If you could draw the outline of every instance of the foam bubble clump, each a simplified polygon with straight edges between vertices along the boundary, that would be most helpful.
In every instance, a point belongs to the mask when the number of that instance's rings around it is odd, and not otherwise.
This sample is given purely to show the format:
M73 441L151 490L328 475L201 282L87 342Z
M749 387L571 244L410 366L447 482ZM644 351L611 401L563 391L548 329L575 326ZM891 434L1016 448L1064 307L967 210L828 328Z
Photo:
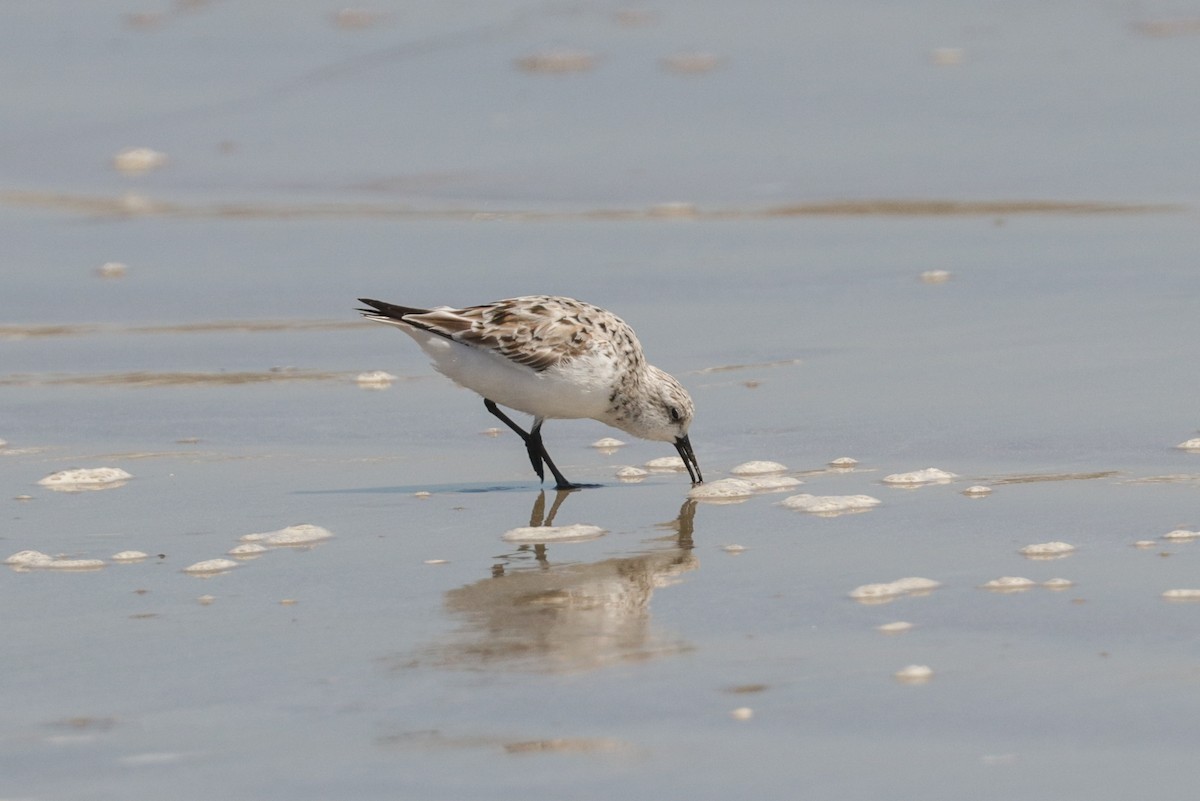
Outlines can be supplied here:
M896 621L876 626L876 630L882 633L888 634L901 633L911 630L914 626L911 622L903 621Z
M1042 586L1051 590L1062 590L1074 586L1074 582L1065 578L1052 578L1043 582Z
M1029 589L1037 585L1035 581L1024 577L1005 576L991 580L980 586L984 589L1002 591L1017 591Z
M273 546L283 546L306 545L332 538L333 534L326 529L319 526L308 524L301 524L284 528L276 531L244 535L239 539L243 542L255 542Z
M962 491L963 495L974 498L985 497L989 495L993 492L992 488L984 485L977 485L968 487Z
M1178 449L1193 451L1200 451L1200 438L1195 438L1182 442L1175 446Z
M390 386L398 377L385 371L371 371L358 374L355 380L362 387L370 389L382 389Z
M754 495L756 491L752 483L744 480L735 478L726 478L713 481L693 487L688 493L688 498L693 500L719 502L731 502L744 500Z
M918 665L914 664L905 667L893 674L897 680L906 683L923 683L928 681L933 677L933 672L932 668L926 665Z
M6 558L3 562L17 570L43 569L62 570L91 570L101 568L105 566L104 560L95 559L71 559L55 557L35 550L23 550Z
M956 474L936 468L931 467L911 472L892 474L884 477L882 481L886 484L912 486L934 483L947 483L957 478Z
M113 156L112 162L115 169L128 174L134 174L146 172L164 166L167 162L167 155L148 147L132 147L123 149Z
M120 485L132 478L131 474L120 468L106 467L99 468L79 468L60 471L49 475L39 480L37 484L56 490L72 491L88 489L97 489Z
M1177 529L1162 535L1162 539L1173 541L1192 541L1200 537L1200 531L1194 531L1181 529Z
M184 568L183 572L195 575L209 575L227 571L239 566L238 562L229 559L217 558L198 562Z
M1162 593L1162 597L1169 600L1200 600L1200 589L1170 589Z
M1032 558L1055 558L1067 555L1075 551L1075 546L1061 541L1053 541L1049 542L1029 545L1022 548L1018 552L1025 556Z
M10 565L27 566L46 563L52 561L53 557L35 550L24 550L11 555L4 560L4 564Z
M766 475L744 477L740 479L750 484L756 492L776 492L790 490L804 483L801 480L790 476Z
M229 550L227 554L232 556L239 557L255 556L267 552L269 549L265 546L256 542L244 542Z
M96 269L96 273L99 277L107 279L112 279L124 277L128 269L127 265L120 262L110 261L102 264Z
M731 468L730 473L736 476L753 476L766 474L779 473L786 471L789 468L778 462L757 460L743 463Z
M667 456L653 459L645 463L644 467L653 470L659 470L682 471L686 469L682 458L678 456Z
M861 585L850 592L849 597L862 601L891 600L901 596L928 592L942 585L938 581L921 577L907 577L890 582Z
M639 480L650 474L649 471L644 469L632 466L623 466L617 470L615 474L618 479L625 480Z
M838 457L828 463L830 467L842 469L846 469L855 467L859 461L851 457Z
M591 442L591 447L603 450L619 448L625 445L626 443L618 439L611 437L604 437L592 443Z
M110 558L114 561L119 562L130 562L139 561L148 558L147 553L135 550L126 550L112 555Z
M521 543L573 542L596 539L606 533L605 529L598 526L585 524L573 524L564 526L521 527L509 530L502 535L502 539L508 542Z
M831 515L864 511L872 508L882 503L879 499L866 495L828 496L816 496L809 494L801 494L786 498L780 503L785 507L814 514Z

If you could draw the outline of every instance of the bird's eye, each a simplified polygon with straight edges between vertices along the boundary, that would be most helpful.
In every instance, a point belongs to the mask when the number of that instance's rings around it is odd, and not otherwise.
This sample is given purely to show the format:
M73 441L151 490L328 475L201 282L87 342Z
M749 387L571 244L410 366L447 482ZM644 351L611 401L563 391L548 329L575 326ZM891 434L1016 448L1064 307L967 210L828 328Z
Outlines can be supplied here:
M667 408L672 422L676 423L680 422L681 418L681 412L677 407L671 406Z

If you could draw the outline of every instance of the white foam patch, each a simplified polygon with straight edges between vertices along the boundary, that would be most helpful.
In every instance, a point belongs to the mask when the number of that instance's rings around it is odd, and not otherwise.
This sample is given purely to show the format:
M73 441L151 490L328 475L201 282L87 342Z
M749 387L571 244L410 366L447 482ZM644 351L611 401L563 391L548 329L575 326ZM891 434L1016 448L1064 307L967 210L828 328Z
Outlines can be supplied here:
M611 437L605 437L591 443L591 447L603 450L620 448L626 445L626 443L618 439Z
M53 557L35 550L24 550L11 555L4 560L4 564L16 566L22 566L31 567L46 563L53 560Z
M102 264L96 269L96 273L100 278L112 279L124 277L128 271L128 267L125 263L109 261Z
M1042 586L1051 590L1062 590L1074 586L1074 582L1068 579L1062 578L1051 578L1042 583Z
M1193 438L1178 444L1176 448L1184 450L1195 451L1200 451L1200 438Z
M232 556L239 557L257 556L270 550L265 546L256 542L244 542L227 551L227 554Z
M121 172L133 174L140 173L159 168L165 165L168 159L166 154L148 147L130 147L122 150L113 156L112 161L114 168Z
M71 559L55 557L35 550L23 550L5 558L4 563L19 571L37 569L62 570L94 570L105 567L105 561L97 559Z
M398 377L385 371L371 371L358 374L355 379L359 386L368 389L382 389L388 387L399 378Z
M687 498L698 501L723 503L742 502L757 493L754 487L749 481L735 478L725 478L692 487L688 494Z
M1177 529L1162 535L1162 539L1172 541L1177 541L1190 542L1200 537L1200 532L1182 529Z
M105 561L98 559L69 559L57 558L42 567L55 570L93 570L105 567Z
M1141 549L1147 549L1156 547L1159 543L1154 540L1138 540L1133 543L1133 547Z
M1023 577L1004 576L996 579L991 580L981 585L982 588L995 591L1006 592L1023 591L1036 586L1036 582L1030 579Z
M903 633L910 630L915 626L911 622L903 621L896 621L877 626L876 630L882 633L889 634Z
M131 562L143 560L149 557L147 553L135 550L126 550L112 555L110 558L114 561L119 562Z
M722 550L728 553L736 555L743 553L746 549L746 547L739 544L730 544L728 545L722 546Z
M1191 601L1200 600L1200 589L1171 589L1162 593L1162 597L1169 600L1186 600Z
M933 676L933 671L930 666L913 664L905 667L893 674L898 681L905 683L911 683L915 684L928 682Z
M936 468L931 467L915 471L888 475L882 479L884 484L907 486L917 486L934 483L947 483L957 478L956 474Z
M828 496L816 496L808 494L801 494L786 498L780 504L786 507L809 513L831 516L841 514L865 511L874 507L881 503L879 499L866 495Z
M907 577L890 582L861 585L850 592L849 597L864 602L889 601L902 596L928 593L941 585L938 581L921 577Z
M992 488L984 485L974 485L963 490L962 494L966 496L974 498L985 497L989 495L993 492Z
M1075 551L1076 547L1066 542L1052 541L1044 543L1032 544L1019 549L1019 553L1027 557L1037 559L1046 559L1063 557Z
M256 542L271 546L289 546L308 545L334 537L332 533L326 529L312 524L301 524L284 528L276 531L244 535L239 539L243 542Z
M593 525L579 524L563 526L522 527L509 530L502 535L502 539L508 542L520 543L577 542L595 539L606 533L606 529Z
M632 466L623 466L617 470L615 474L618 479L625 480L639 480L650 474L648 470Z
M686 469L685 465L681 457L677 456L667 456L653 459L645 463L645 467L651 470L676 471L682 471Z
M65 491L75 491L91 489L113 488L121 486L133 476L121 468L102 467L100 468L83 468L60 471L49 475L39 480L38 484L54 490Z
M763 461L750 461L737 465L730 470L730 473L736 476L753 476L784 472L788 469L786 465L772 461Z
M760 476L751 476L740 479L750 484L754 491L759 493L787 491L803 484L802 480L789 476L764 475Z
M195 575L209 575L224 572L239 566L238 562L228 559L219 558L201 561L193 564L183 569L183 572Z
M858 460L850 457L838 457L828 463L830 467L842 469L854 468L858 463Z

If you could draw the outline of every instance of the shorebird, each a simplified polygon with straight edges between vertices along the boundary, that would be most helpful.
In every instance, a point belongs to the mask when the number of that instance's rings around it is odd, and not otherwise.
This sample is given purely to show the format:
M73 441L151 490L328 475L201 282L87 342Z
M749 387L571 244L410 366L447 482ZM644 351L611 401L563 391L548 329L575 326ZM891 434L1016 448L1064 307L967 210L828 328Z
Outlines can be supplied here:
M486 409L522 438L535 473L544 482L543 465L551 471L558 489L574 489L584 486L569 482L551 460L540 434L545 419L594 419L643 439L673 442L694 485L704 481L687 433L695 410L689 394L673 376L647 363L633 329L611 312L572 298L549 296L526 296L463 308L413 308L360 297L359 301L370 308L358 310L368 319L398 327L414 339L432 361L433 367L456 383L483 396ZM497 407L502 406L533 415L533 424L527 432Z

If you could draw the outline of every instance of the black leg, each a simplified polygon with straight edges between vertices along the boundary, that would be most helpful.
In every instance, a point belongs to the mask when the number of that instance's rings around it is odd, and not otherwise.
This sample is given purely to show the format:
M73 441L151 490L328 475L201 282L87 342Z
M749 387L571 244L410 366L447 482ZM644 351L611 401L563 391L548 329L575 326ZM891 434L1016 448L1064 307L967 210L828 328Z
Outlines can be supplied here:
M535 423L530 432L526 445L532 462L535 452L550 470L556 481L556 490L578 489L581 485L574 484L566 480L563 475L554 464L544 446L541 435L541 428L542 422L539 418ZM539 470L539 478L542 472Z
M503 422L522 439L526 446L527 453L534 470L540 481L544 481L543 459L550 465L552 472L561 485L564 480L549 460L542 445L540 434L540 422L534 424L534 432L538 432L536 437L525 431L500 410L494 402L485 398L484 403L488 411Z
M522 429L503 413L493 401L485 398L484 403L488 411L507 425L510 429L521 437L523 441L527 442L529 438L529 434Z
M536 474L544 482L543 464L549 468L556 481L556 490L570 490L579 489L590 485L575 484L567 480L554 464L544 446L541 435L542 419L536 419L529 433L525 431L500 410L495 402L484 398L485 407L493 415L503 422L515 433L520 436L525 444L528 456Z

